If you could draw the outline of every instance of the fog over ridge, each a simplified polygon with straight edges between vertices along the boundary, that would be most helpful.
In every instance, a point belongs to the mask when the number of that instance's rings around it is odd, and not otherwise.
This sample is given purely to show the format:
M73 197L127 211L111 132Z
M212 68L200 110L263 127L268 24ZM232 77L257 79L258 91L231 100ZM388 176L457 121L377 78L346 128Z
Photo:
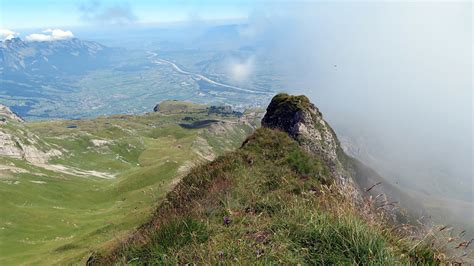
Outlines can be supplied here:
M446 196L473 202L473 146L472 131L473 119L472 100L472 4L468 2L419 2L385 2L379 3L351 2L337 3L281 3L252 14L249 20L249 26L264 32L254 38L265 39L270 48L268 52L277 62L291 92L309 95L342 137L351 139L352 143L361 147L370 164L387 176L393 182L409 188L413 187L430 195ZM375 158L371 162L369 155Z

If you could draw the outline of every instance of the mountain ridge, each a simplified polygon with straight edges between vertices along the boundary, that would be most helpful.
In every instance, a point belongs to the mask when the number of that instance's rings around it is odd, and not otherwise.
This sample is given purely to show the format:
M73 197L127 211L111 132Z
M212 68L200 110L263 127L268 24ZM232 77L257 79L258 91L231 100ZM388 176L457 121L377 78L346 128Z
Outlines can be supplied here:
M53 76L62 73L70 73L75 74L85 70L104 65L108 62L107 57L113 49L105 46L96 42L81 40L77 38L72 38L63 40L45 41L25 41L18 37L0 42L0 73L4 75L26 75L39 74L47 76Z
M356 159L346 154L335 132L328 123L324 120L323 115L315 105L304 95L296 96L291 96L285 93L280 93L273 98L268 107L265 115L262 120L262 126L282 130L298 142L305 151L321 156L328 165L335 179L342 183L343 185L352 187L350 190L354 192L353 197L355 201L362 201L362 197L367 196L377 197L382 194L386 196L385 201L390 201L403 206L404 210L408 211L408 216L403 215L399 210L395 210L392 206L384 208L391 217L394 223L408 222L408 219L414 221L426 214L422 205L417 203L413 198L391 184L374 170Z
M273 98L262 121L262 127L245 140L240 149L226 154L207 164L196 167L176 186L158 206L152 218L129 236L94 254L87 260L87 265L132 264L184 264L189 263L206 264L233 263L253 264L257 263L324 264L353 263L357 264L440 263L439 250L413 227L406 231L391 222L399 218L395 207L386 198L380 202L364 193L375 189L377 183L368 188L356 183L362 179L371 180L377 174L343 152L334 133L322 118L321 112L304 96L294 96L279 94ZM361 178L366 172L371 175Z

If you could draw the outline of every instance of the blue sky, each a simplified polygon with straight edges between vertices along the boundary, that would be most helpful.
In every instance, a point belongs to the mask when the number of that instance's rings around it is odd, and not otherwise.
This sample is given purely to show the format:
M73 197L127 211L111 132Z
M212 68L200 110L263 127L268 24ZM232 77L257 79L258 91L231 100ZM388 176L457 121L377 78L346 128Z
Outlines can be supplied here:
M84 26L96 23L109 24L115 24L117 20L107 21L112 16L125 16L125 21L141 24L171 22L200 18L212 20L219 19L234 19L245 18L254 7L256 2L263 1L241 0L152 0L137 0L133 1L115 0L0 0L0 28L13 29L56 27ZM92 12L85 15L85 10ZM118 20L120 24L124 22L124 20Z

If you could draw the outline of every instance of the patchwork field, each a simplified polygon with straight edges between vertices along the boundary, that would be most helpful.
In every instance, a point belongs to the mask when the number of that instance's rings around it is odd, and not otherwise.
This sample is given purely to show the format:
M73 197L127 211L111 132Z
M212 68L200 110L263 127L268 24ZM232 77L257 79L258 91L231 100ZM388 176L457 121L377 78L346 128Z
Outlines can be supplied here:
M162 197L175 185L191 166L210 160L224 152L238 147L247 135L254 130L259 112L249 112L240 117L233 115L208 114L205 106L174 102L164 106L160 112L138 116L118 115L87 120L64 120L41 122L11 122L0 126L0 132L5 136L14 136L15 146L23 152L21 156L0 156L0 199L3 203L0 207L0 265L9 265L22 263L31 264L84 262L92 251L112 240L119 238L146 220ZM201 120L215 121L197 129L182 126Z

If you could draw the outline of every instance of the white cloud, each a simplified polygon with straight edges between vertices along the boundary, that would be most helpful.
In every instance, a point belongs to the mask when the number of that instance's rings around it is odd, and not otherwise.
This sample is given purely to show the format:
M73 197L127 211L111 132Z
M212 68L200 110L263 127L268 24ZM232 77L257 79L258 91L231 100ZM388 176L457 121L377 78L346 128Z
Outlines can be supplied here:
M11 39L19 35L20 34L13 31L6 29L4 29L0 28L0 41L7 40Z
M60 29L46 29L48 30L44 30L42 33L38 33L30 34L24 38L28 41L41 41L39 42L46 41L53 41L69 39L69 38L73 38L74 36L72 32L68 30L65 31Z
M128 2L123 0L119 2L115 1L117 3L111 4L103 3L104 1L93 0L89 0L79 4L78 6L79 10L82 14L81 19L88 23L94 23L114 25L123 25L135 22L137 18Z
M251 77L254 73L255 69L255 61L253 56L250 57L244 60L232 60L229 64L228 73L233 81L238 83L240 84L248 82Z

